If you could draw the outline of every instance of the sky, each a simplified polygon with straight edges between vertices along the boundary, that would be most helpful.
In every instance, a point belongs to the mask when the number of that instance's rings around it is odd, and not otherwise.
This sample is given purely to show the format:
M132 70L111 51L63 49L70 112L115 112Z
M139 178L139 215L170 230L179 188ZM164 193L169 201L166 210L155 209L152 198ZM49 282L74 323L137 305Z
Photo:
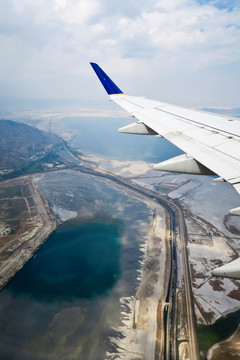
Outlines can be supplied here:
M126 94L138 95L185 106L201 107L205 106L226 107L240 107L240 9L239 0L111 0L0 0L1 5L0 20L0 46L1 50L0 63L0 97L10 97L38 99L79 99L83 101L95 100L106 101L106 95L89 64L90 61L98 63Z

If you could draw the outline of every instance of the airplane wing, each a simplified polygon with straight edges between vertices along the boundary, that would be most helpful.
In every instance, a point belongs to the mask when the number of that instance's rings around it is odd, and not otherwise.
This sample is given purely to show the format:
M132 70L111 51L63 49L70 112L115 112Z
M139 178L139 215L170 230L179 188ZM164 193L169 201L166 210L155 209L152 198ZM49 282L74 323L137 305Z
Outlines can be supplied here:
M139 97L125 95L117 86L97 64L90 63L108 94L110 99L126 110L137 121L118 130L119 132L126 133L149 135L158 135L165 138L184 151L185 154L181 155L155 165L154 169L159 170L194 174L213 175L218 175L217 181L226 181L232 185L240 195L240 122L237 118L223 116L202 111L189 109ZM228 211L232 214L240 216L240 207Z
M159 170L194 174L211 175L218 175L217 181L225 181L231 184L240 195L240 122L237 118L223 116L202 111L184 108L140 97L136 97L125 95L100 67L94 63L90 63L108 94L110 99L127 111L134 118L138 120L131 124L119 129L118 131L124 133L147 135L157 135L165 138L184 151L184 154L154 165L154 169ZM212 271L213 275L240 279L240 258L236 260ZM234 215L240 215L240 207L228 211Z

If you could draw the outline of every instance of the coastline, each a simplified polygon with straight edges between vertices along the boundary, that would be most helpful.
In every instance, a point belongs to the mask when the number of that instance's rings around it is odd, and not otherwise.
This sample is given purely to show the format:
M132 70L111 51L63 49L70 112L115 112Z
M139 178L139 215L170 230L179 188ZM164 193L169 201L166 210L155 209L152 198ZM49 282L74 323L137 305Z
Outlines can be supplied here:
M219 359L219 356L224 356L224 352L227 355L232 352L233 352L233 356L240 356L240 324L237 329L230 337L223 341L217 343L210 347L210 348L207 353L206 359L209 360L215 360Z
M111 339L111 341L117 348L119 352L115 354L108 352L105 359L123 359L128 360L139 359L154 360L156 348L161 349L164 347L155 346L163 343L163 308L162 301L167 290L169 273L165 269L169 254L167 239L168 228L166 226L168 221L166 212L163 207L149 200L144 200L147 206L152 210L153 214L152 221L147 239L141 246L141 250L143 253L143 257L140 261L141 267L138 279L139 283L135 296L131 298L121 298L121 304L123 309L122 314L123 318L122 325L115 329L123 334L123 338L117 339Z

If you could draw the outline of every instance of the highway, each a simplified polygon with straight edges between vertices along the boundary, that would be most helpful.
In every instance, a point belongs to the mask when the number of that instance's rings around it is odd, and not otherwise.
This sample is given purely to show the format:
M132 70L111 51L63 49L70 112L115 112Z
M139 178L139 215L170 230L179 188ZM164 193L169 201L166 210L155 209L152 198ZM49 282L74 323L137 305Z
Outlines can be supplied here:
M187 313L188 333L189 339L189 349L190 351L189 358L195 360L199 360L200 358L197 339L196 328L196 324L194 308L193 297L189 267L188 259L187 254L187 249L186 245L187 241L187 231L182 211L177 207L179 223L179 230L180 240L182 248L182 259L184 274L184 284L185 294Z

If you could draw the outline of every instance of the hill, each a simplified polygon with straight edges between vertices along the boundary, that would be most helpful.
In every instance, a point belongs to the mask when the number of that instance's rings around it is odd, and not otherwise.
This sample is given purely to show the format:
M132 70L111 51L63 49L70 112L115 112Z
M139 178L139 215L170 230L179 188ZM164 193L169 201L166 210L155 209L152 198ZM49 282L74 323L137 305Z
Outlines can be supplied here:
M61 142L57 137L53 135L43 131L41 131L28 125L16 122L9 120L0 120L0 172L4 172L9 171L20 169L31 161L32 161L44 155L55 145Z

